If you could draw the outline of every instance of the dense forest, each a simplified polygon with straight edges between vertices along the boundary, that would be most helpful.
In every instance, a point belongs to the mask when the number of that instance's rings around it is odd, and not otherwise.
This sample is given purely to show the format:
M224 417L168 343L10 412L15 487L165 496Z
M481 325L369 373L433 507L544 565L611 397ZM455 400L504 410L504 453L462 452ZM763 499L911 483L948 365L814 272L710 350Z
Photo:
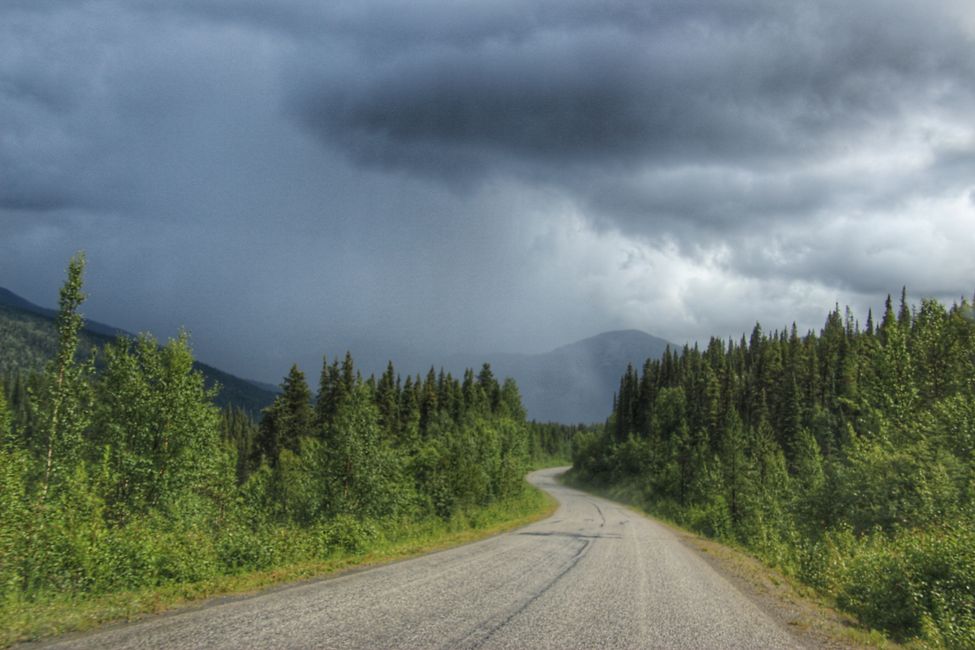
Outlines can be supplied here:
M749 337L736 342L712 339L706 348L690 347L647 361L640 372L630 366L623 377L605 430L577 436L573 453L576 480L628 495L653 512L704 533L743 546L828 595L865 622L898 636L950 647L975 647L975 315L967 299L948 308L933 299L911 308L904 291L897 311L889 297L878 324L870 313L863 326L836 306L820 332L800 336L795 326L767 334L757 324Z
M313 394L300 368L293 367L282 383L282 392L256 422L242 409L219 409L197 370L185 335L160 346L149 336L122 338L102 349L78 354L84 257L72 259L59 302L56 352L41 374L6 376L0 396L0 609L41 601L200 580L367 548L378 539L407 534L422 522L435 521L464 526L486 507L526 499L524 476L530 462L566 452L569 439L560 429L526 423L517 385L511 380L497 381L488 366L457 379L440 372L401 380L391 364L381 377L362 378L350 356L323 364L319 391Z

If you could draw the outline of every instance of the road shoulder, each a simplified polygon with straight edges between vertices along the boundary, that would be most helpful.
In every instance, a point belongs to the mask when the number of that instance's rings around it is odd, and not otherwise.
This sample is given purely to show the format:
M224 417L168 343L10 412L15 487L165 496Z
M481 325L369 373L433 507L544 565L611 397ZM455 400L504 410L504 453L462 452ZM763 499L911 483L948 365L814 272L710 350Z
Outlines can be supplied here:
M655 517L636 506L618 501L610 495L559 477L565 485L618 503L666 528L687 548L695 553L772 619L784 627L803 644L811 648L837 649L860 648L885 648L894 649L903 647L875 631L867 630L850 616L831 607L810 588L801 585L743 551L702 536Z

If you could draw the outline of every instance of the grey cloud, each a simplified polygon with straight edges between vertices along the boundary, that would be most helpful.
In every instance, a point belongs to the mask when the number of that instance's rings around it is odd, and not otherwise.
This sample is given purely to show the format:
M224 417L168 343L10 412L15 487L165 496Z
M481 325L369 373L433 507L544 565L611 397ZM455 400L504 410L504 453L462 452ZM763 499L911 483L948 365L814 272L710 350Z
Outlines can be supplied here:
M457 49L452 38L458 29L466 36L470 21L457 26L431 17L433 28L444 28L377 58L365 57L340 74L330 74L330 64L320 61L325 72L315 90L313 71L297 90L299 110L308 123L333 136L347 128L354 148L356 137L381 139L393 158L397 149L427 142L440 147L464 146L509 152L513 157L579 157L632 154L651 159L717 154L740 158L753 152L795 153L795 146L816 147L823 135L866 126L933 91L971 93L963 81L975 70L968 54L971 45L964 34L952 31L937 11L921 15L904 2L886 8L886 15L819 2L807 11L758 3L732 3L736 13L711 11L695 3L649 3L654 20L626 22L629 16L615 5L584 22L526 22L531 27L518 39L507 38L502 28L480 43ZM392 12L391 17L366 14L380 24L409 24L409 12ZM745 6L768 11L761 20L745 22ZM378 29L372 20L361 28L368 33ZM946 82L959 87L945 90Z
M975 67L971 39L944 7L917 7L912 3L724 3L718 6L683 2L572 4L558 13L546 2L525 4L527 18L513 35L510 21L495 22L482 15L454 21L433 15L426 31L417 29L412 13L367 11L342 23L360 49L340 50L345 56L335 63L332 47L325 56L307 48L291 86L291 107L301 124L357 162L470 185L497 176L532 179L561 187L594 208L594 217L642 234L689 222L707 231L769 218L809 218L849 198L879 204L899 201L908 188L899 182L832 193L838 180L804 168L827 163L866 146L882 149L884 137L896 137L924 116L967 124ZM404 22L411 36L363 54L358 34L375 35ZM669 186L673 167L708 168ZM486 30L474 44L459 48L455 37L480 27ZM727 179L715 179L708 169L730 169ZM794 168L797 177L782 183L781 171ZM856 186L856 179L839 179L839 186Z
M932 292L956 286L973 270L965 228L919 214L920 227L886 239L886 212L904 217L905 205L975 202L971 116L975 111L972 30L956 17L970 11L970 0L783 3L779 0L687 1L500 0L495 2L316 0L95 0L71 2L7 0L0 8L0 283L50 305L67 257L80 247L90 250L92 315L133 330L150 329L165 338L183 324L193 328L202 358L271 380L297 358L312 374L320 352L341 353L356 340L387 349L541 350L606 329L637 326L680 340L692 319L696 334L737 334L755 322L750 303L768 286L767 313L791 313L779 297L804 280L819 287L828 308L834 286L873 295L914 279ZM927 245L952 269L918 262ZM801 306L818 320L823 304ZM728 306L708 308L719 291ZM836 226L864 215L866 225Z

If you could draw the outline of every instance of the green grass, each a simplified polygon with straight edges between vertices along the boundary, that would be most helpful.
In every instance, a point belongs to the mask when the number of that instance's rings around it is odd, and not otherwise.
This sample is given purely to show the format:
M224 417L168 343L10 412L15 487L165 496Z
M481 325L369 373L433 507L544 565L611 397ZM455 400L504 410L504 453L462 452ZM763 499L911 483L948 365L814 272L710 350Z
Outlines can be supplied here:
M376 566L469 543L518 528L549 516L558 507L555 498L529 485L521 497L460 513L449 521L434 519L406 524L384 531L382 536L359 552L336 552L325 558L283 565L267 570L214 578L201 581L92 596L50 596L33 601L0 603L0 648L21 641L33 640L66 633L90 630L105 623L136 620L144 616L190 605L211 597L250 595L271 587L333 575L347 570Z

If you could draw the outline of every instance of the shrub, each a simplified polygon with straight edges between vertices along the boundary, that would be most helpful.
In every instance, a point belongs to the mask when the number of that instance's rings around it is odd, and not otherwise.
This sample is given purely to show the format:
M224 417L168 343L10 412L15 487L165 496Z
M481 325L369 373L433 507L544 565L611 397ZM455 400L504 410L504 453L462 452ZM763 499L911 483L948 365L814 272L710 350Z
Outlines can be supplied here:
M882 628L902 637L917 636L948 647L966 648L975 647L975 533L970 524L964 523L929 531L904 530L891 539L877 532L853 558L838 597L840 604L854 612L867 624Z
M362 520L350 515L339 515L323 527L322 534L325 547L331 550L340 550L350 553L360 553L379 539L380 533L374 523L368 520Z

